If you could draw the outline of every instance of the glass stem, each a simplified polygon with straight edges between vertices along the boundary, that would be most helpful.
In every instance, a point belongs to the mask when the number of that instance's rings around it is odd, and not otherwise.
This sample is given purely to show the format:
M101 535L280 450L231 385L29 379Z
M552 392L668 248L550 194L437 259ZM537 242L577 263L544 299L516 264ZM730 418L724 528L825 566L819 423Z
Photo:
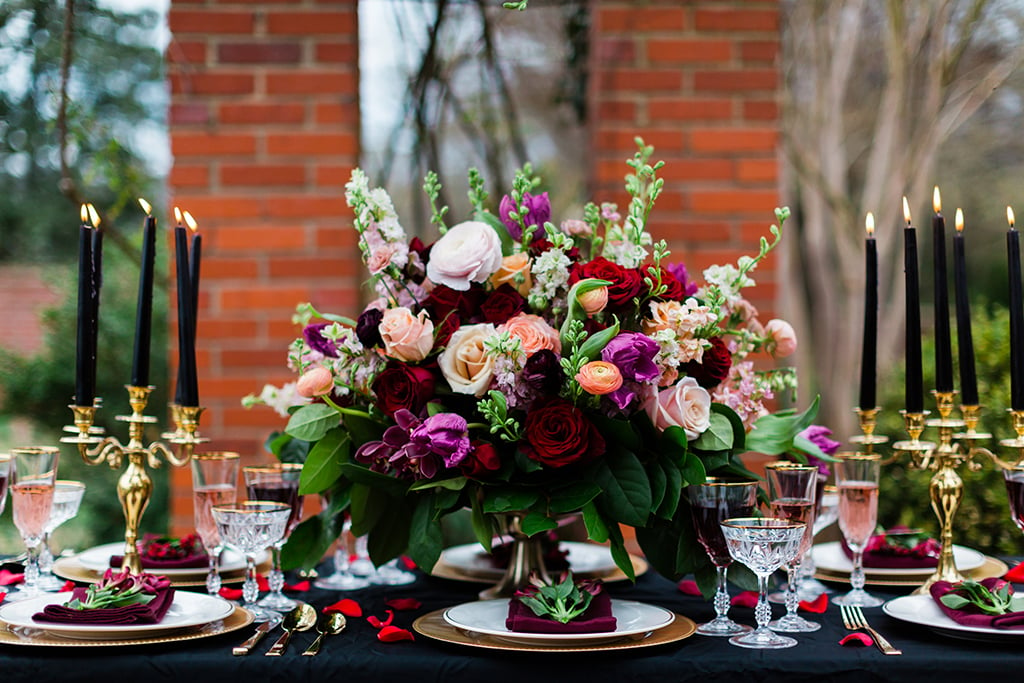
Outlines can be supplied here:
M787 616L797 617L799 602L798 590L799 588L798 571L799 565L789 565L787 568L787 588L785 597L785 601Z
M853 550L853 568L850 575L850 579L851 587L855 590L863 590L866 580L863 568L863 548Z
M280 565L281 553L281 548L280 544L275 544L271 547L272 559L272 568L268 576L268 585L273 596L281 596L284 584L284 575Z
M243 589L243 605L250 605L256 602L259 594L256 569L254 556L246 554L246 574Z
M716 592L714 598L714 607L718 619L725 619L730 607L730 601L727 584L727 577L728 565L716 566L717 582Z
M35 589L39 576L39 564L38 560L39 550L39 543L27 547L27 559L24 570L24 584L27 591L31 592Z
M798 574L801 579L808 579L813 578L816 568L812 551L808 550L804 555L800 563L799 572Z
M47 575L52 574L52 569L54 558L49 545L49 532L45 532L43 538L40 549L39 560L39 571L40 575Z
M754 612L758 630L763 630L767 628L767 625L771 618L771 607L767 600L768 576L763 574L758 574L758 588L759 594L757 603Z
M206 587L209 595L218 596L221 588L221 578L219 572L219 559L221 548L218 546L208 551L209 561L209 567L206 579Z

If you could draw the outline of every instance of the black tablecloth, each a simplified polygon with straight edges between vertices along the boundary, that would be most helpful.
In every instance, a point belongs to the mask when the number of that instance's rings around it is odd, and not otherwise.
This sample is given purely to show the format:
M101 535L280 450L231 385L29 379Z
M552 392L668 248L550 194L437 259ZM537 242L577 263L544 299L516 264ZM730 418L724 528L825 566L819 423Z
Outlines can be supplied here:
M865 610L870 622L906 654L884 657L876 648L840 647L837 642L846 634L837 607L830 607L826 614L808 616L824 624L818 633L796 635L800 644L787 650L760 651L737 648L723 639L695 635L680 642L652 648L601 653L523 653L492 651L441 643L417 634L415 642L381 643L376 638L376 630L363 618L351 618L343 634L329 638L318 657L300 656L316 633L298 633L284 658L263 657L278 628L248 657L232 657L230 649L247 637L253 629L195 641L147 646L52 648L0 645L0 672L5 683L64 681L214 683L331 681L339 683L423 682L454 683L499 683L638 681L653 683L684 681L856 681L917 681L961 683L996 675L1018 674L1024 667L1024 647L954 640L890 618L878 608ZM395 624L408 629L416 617L430 611L474 599L482 586L423 576L415 584L399 587L373 587L346 595L359 601L365 613L384 617L385 599L411 596L422 601L422 609L396 613ZM609 586L613 597L655 603L701 622L714 615L711 606L700 599L679 593L674 583L652 573L640 578L635 586L623 582ZM298 595L318 608L333 603L344 593L314 590ZM734 607L731 616L742 623L753 623L752 609ZM893 598L901 592L874 589L880 595Z

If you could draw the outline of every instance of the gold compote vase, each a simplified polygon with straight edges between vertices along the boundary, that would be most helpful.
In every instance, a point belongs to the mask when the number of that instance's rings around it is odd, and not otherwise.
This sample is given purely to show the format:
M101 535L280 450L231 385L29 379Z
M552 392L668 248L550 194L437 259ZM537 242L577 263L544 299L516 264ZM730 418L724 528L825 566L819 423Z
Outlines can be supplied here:
M526 516L526 512L510 512L496 515L496 521L507 537L511 539L509 560L501 579L493 586L480 592L479 599L486 600L511 597L516 591L526 586L532 574L545 583L550 583L550 577L544 560L543 533L528 536L522 529L522 522Z

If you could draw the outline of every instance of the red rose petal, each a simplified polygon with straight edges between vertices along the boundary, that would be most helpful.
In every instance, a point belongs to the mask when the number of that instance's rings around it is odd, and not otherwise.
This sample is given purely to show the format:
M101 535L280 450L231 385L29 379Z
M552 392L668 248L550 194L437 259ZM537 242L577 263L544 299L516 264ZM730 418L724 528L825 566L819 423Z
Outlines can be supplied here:
M367 616L367 621L375 628L380 629L391 625L394 617L394 612L391 610L386 610L387 618L383 621L373 615Z
M418 610L422 605L420 601L414 598L393 598L385 601L386 606L397 611Z
M399 559L400 564L402 564L406 570L413 570L417 568L416 563L410 558L406 556L401 556Z
M18 585L24 581L24 574L12 572L8 570L0 570L0 586Z
M797 604L799 609L805 611L820 614L826 612L829 602L827 594L821 593L814 601L801 601Z
M849 634L840 640L839 644L844 646L855 645L869 646L873 645L873 640L869 635L859 632L855 632Z
M378 640L385 642L395 642L405 640L414 641L414 637L412 633L407 630L395 626L387 625L380 629L377 635Z
M76 586L75 581L67 580L63 585L59 591L64 592L72 591Z
M304 592L310 589L310 580L304 580L294 584L290 584L286 583L284 586L284 590L289 591L300 592Z
M691 579L683 579L678 584L678 590L686 595L697 596L701 596L702 594L696 582Z
M238 600L243 597L243 593L242 589L222 587L218 594L222 597L228 600Z
M0 592L0 603L4 603L3 602L6 597L7 593L5 592Z
M355 601L349 598L346 598L324 608L323 612L328 613L335 612L339 612L348 617L361 617L363 613L361 606Z
M731 600L731 605L735 606L752 608L755 607L758 601L758 593L755 591L745 591L735 596Z
M266 592L270 591L269 583L267 577L258 574L257 579L257 584L259 592Z
M1004 579L1014 583L1024 583L1024 562L1023 561L1005 574Z

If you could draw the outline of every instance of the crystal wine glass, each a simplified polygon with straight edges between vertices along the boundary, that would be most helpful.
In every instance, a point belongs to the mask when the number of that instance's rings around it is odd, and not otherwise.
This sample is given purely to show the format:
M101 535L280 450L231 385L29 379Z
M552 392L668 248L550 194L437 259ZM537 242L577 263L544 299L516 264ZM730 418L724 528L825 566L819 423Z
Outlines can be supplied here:
M14 522L28 550L28 558L25 566L24 581L18 590L8 594L8 599L21 599L34 597L42 593L37 583L39 574L38 555L52 507L59 455L59 449L54 447L30 447L10 449L13 460L13 473L11 491Z
M838 491L835 486L824 486L825 477L820 476L812 532L815 537L822 531L837 521L839 500ZM813 549L808 549L800 565L797 590L799 599L805 601L813 600L823 593L832 591L822 583L814 578L816 568L813 556Z
M688 495L692 516L698 539L715 567L717 575L717 588L714 600L716 616L713 620L699 626L697 632L705 635L718 636L732 636L750 631L751 627L738 624L728 617L730 602L727 585L727 571L733 560L725 541L720 524L725 519L751 516L756 506L758 483L754 481L728 481L717 478L708 478L704 484L688 486Z
M292 511L283 537L271 547L272 557L272 567L268 577L269 593L256 604L262 607L277 611L284 611L292 609L300 603L282 594L284 576L280 562L282 547L301 518L304 497L298 494L302 467L301 463L277 463L266 466L249 466L242 468L248 499L253 500L278 502L288 505Z
M220 556L223 550L222 540L211 511L213 506L234 503L236 499L236 485L239 467L239 454L234 452L207 452L193 455L191 459L195 529L209 557L209 566L206 581L207 592L211 595L218 596L221 586L221 579L219 569Z
M1024 464L1019 464L1012 468L1003 470L1009 501L1010 510L1013 521L1020 530L1024 533Z
M883 600L871 595L864 590L865 576L863 569L863 552L877 524L878 490L880 470L880 456L876 454L840 454L836 463L836 478L839 494L839 526L848 546L853 553L853 568L850 575L851 591L834 599L835 604L865 607L874 607L882 604Z
M742 647L761 649L777 649L791 647L798 643L795 639L775 633L768 626L771 616L771 607L767 599L767 580L773 572L799 555L800 549L806 530L806 524L783 519L770 518L736 518L723 521L721 526L728 549L733 558L747 566L757 575L759 592L755 613L757 628L749 633L733 636L729 642Z
M40 575L37 582L38 587L44 591L58 591L65 585L52 572L54 558L49 546L49 539L51 535L60 525L76 516L80 506L85 490L85 484L79 481L63 480L56 480L52 508L45 529L39 560Z
M279 619L279 613L256 605L259 594L255 563L255 556L280 541L284 534L293 509L287 504L265 501L245 501L240 503L212 506L212 514L220 538L245 556L246 562L246 573L243 589L243 607L253 613L255 621L259 622Z
M769 627L779 632L812 632L821 629L820 623L807 620L797 613L799 599L797 591L797 573L803 557L810 548L813 535L812 528L818 478L817 467L800 465L782 461L766 464L766 473L772 517L803 523L805 528L798 553L785 566L787 573L787 587L785 593L786 615L769 623Z
M351 532L351 523L347 513L343 513L345 517L343 523L342 530L336 542L333 557L334 572L330 575L317 578L313 584L318 588L329 590L358 590L369 586L370 582L365 578L354 575L351 570L351 551L353 540L353 536ZM321 503L324 510L329 509L330 501L328 496L320 495Z

